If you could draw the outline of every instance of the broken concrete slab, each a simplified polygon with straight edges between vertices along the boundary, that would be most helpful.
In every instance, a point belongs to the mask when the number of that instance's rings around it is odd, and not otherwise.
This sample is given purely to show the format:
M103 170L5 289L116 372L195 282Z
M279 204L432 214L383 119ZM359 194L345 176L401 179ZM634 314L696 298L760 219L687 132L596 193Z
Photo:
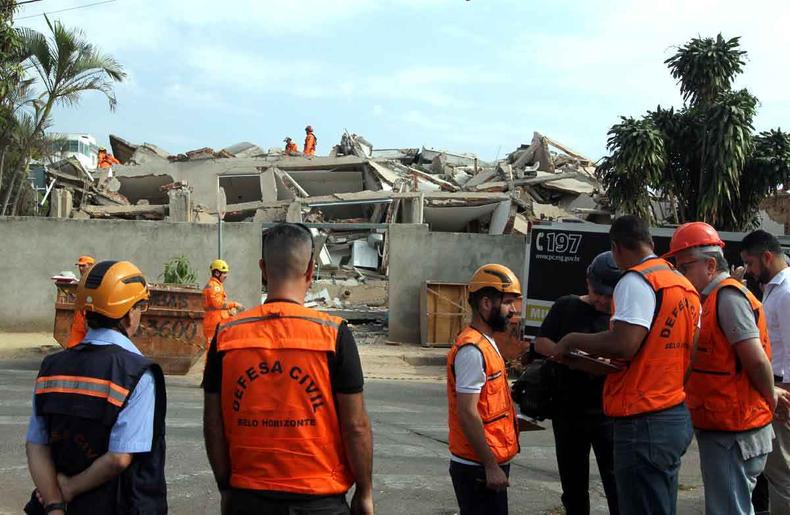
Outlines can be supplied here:
M480 185L484 183L489 182L499 174L497 168L490 167L492 168L484 168L467 182L464 186L464 190L474 190L476 186Z
M382 183L382 188L385 184L390 191L401 179L401 176L393 170L387 167L385 163L382 163L371 161L367 164L371 171Z
M424 219L432 231L447 232L466 232L467 224L473 221L488 217L494 212L500 203L491 203L477 206L442 207L428 206L424 207Z
M225 148L221 151L237 158L251 158L261 156L267 153L259 146L249 142L241 142Z
M519 234L528 235L530 230L530 224L526 217L521 214L516 214L514 218L513 228L513 232Z
M155 145L148 143L144 143L138 146L129 160L125 164L143 165L152 163L161 164L169 161L170 153L163 149Z
M409 173L423 180L431 183L437 186L442 190L451 192L460 191L459 187L447 181L442 180L427 173L418 170L412 167L408 168Z
M574 172L554 174L539 171L536 178L524 180L521 184L528 184L533 185L540 184L546 188L572 194L591 194L596 190L596 186L585 180L582 180L582 176Z
M173 222L192 222L193 218L193 208L191 200L191 192L188 187L170 188L167 193L169 199L167 220Z
M403 164L411 164L415 162L418 156L420 149L418 148L392 149L376 149L374 148L371 153L372 160L395 160L399 161Z
M511 218L511 207L512 203L509 199L498 203L491 216L488 234L503 234Z
M421 162L430 163L438 156L443 155L444 163L451 166L475 166L479 165L479 159L475 154L469 153L454 153L446 151L423 147L422 148L420 154Z
M94 218L108 218L115 217L137 219L137 218L163 220L169 208L165 205L140 205L118 206L95 206L87 205L82 207L82 210Z
M109 136L110 144L113 154L120 162L122 164L128 163L131 159L138 146L138 145L133 144L118 136L110 134Z
M294 198L306 198L310 196L291 175L286 172L275 167L270 169L290 192L293 194Z

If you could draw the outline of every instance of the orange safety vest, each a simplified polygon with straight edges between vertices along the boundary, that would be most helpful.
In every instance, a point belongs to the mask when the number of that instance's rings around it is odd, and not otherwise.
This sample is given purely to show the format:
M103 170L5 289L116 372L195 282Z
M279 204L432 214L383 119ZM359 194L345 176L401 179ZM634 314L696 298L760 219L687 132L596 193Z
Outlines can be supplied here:
M288 154L297 153L298 153L298 147L296 143L292 141L291 142L286 144L285 152Z
M98 156L98 168L109 168L115 164L121 164L114 156L105 153L103 156L101 155Z
M204 309L203 328L206 339L207 347L211 342L218 324L231 316L228 308L223 308L226 304L226 294L222 282L212 276L203 290L203 305Z
M305 138L304 147L304 154L310 156L315 154L316 149L317 139L313 133L308 133Z
M656 310L651 327L640 348L625 369L607 376L604 388L604 412L612 417L624 417L657 411L675 406L684 401L684 376L690 360L694 337L701 308L698 294L689 281L662 259L651 258L630 269L625 273L636 273L648 283L656 294Z
M221 325L217 336L218 352L223 353L221 399L225 434L228 444L231 468L230 484L236 488L289 492L300 494L325 495L345 494L354 482L345 453L332 387L327 355L335 352L338 332L342 319L287 302L272 302L249 310Z
M70 348L75 346L82 342L87 334L87 324L84 311L75 309L69 337L66 343L65 347Z
M718 318L718 296L724 287L735 288L746 296L754 312L760 335L760 342L769 360L772 355L766 320L762 305L751 292L738 281L732 278L726 278L708 295L703 307L701 331L695 361L686 389L688 397L687 401L691 414L694 427L699 429L723 431L744 431L762 427L772 422L773 415L767 401L754 387L747 373L743 370L736 353L720 326Z
M511 397L507 377L507 369L502 357L483 334L471 327L467 327L458 336L447 357L447 381L449 436L449 450L454 456L467 460L481 463L482 461L464 434L458 417L456 383L454 365L456 355L462 347L473 345L482 353L486 378L477 406L482 420L487 443L499 463L506 463L518 454L519 448L516 413Z

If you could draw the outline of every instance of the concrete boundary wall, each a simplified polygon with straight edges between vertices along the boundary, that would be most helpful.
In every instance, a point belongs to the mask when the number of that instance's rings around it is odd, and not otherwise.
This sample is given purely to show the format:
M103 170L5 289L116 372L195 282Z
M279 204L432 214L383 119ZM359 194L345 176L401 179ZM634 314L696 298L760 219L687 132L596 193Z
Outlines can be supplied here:
M418 343L420 331L419 295L422 284L426 281L467 282L478 267L487 263L499 263L512 268L525 286L524 267L527 256L527 237L522 235L493 235L466 233L428 232L428 225L392 224L389 231L390 257L389 280L389 336L392 341Z
M212 224L176 223L158 221L84 220L16 217L0 218L0 261L3 265L4 292L0 299L0 331L51 331L54 323L54 303L56 290L49 278L61 271L70 270L77 274L74 264L78 255L89 254L99 259L130 260L141 268L149 282L158 282L165 262L173 256L186 255L196 273L201 288L208 279L208 266L217 253L217 226ZM225 223L223 227L223 256L232 268L226 286L229 297L249 307L260 301L260 272L258 266L261 244L261 225L256 223Z

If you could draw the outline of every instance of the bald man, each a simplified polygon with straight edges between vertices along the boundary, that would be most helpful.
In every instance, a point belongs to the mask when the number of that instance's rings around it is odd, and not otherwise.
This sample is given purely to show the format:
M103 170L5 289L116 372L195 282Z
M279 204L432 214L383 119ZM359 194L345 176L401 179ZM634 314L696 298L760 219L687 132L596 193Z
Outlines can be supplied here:
M268 294L266 302L220 325L209 349L204 376L204 435L208 456L221 496L223 513L295 513L372 514L372 435L363 397L363 376L357 348L353 337L344 320L302 306L314 273L312 233L300 224L279 224L264 235L260 266ZM349 509L345 496L354 483L356 487Z

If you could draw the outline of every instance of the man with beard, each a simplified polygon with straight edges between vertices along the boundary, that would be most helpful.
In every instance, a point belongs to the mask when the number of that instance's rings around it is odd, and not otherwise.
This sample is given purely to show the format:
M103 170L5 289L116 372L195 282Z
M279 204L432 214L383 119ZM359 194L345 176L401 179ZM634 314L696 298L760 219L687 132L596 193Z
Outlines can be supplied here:
M771 362L776 388L790 389L790 320L787 315L790 311L790 270L778 240L773 235L761 230L757 230L747 235L741 242L741 256L746 267L746 272L755 278L765 288L762 299L772 351ZM769 486L771 510L772 515L790 515L790 420L774 419L773 426L776 437L773 443L773 449L767 458L764 474Z
M487 264L477 270L468 285L469 301L472 311L472 323L459 334L447 357L447 388L449 411L449 447L451 454L450 473L461 515L490 514L488 515L508 514L507 488L510 462L519 451L517 423L507 380L507 368L493 337L495 331L504 331L509 320L517 311L515 301L521 297L520 281L511 270L500 264Z

